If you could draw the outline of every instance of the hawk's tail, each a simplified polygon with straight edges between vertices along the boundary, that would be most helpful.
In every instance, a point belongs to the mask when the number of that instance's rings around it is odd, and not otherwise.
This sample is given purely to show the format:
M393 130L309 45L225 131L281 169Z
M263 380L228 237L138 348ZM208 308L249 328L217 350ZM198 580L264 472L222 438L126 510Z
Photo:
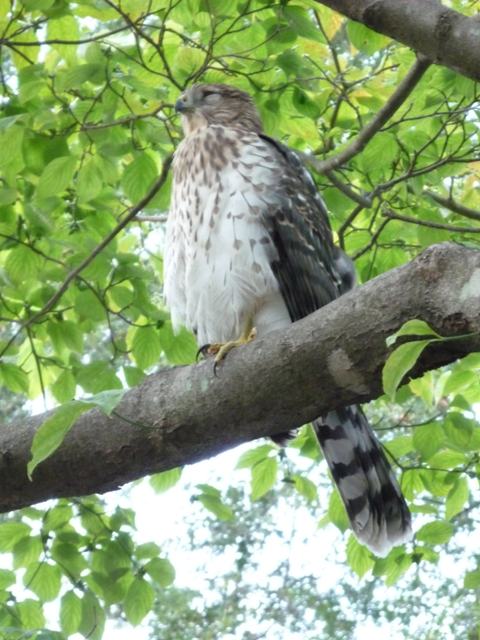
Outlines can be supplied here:
M328 413L324 418L319 418L313 423L322 449L344 504L354 532L358 539L377 555L385 556L393 546L401 544L411 538L411 516L389 463L374 433L361 409L353 405Z

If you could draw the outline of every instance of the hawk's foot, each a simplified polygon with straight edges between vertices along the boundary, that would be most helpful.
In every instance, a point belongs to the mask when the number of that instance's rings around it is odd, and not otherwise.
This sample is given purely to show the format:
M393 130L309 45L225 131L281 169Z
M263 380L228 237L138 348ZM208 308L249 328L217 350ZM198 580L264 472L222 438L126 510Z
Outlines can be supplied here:
M225 343L213 343L204 345L200 347L197 353L197 359L199 355L208 356L215 356L214 361L214 374L216 375L218 364L225 359L228 353L235 348L251 342L256 337L256 329L249 325L247 329L237 340L229 341Z

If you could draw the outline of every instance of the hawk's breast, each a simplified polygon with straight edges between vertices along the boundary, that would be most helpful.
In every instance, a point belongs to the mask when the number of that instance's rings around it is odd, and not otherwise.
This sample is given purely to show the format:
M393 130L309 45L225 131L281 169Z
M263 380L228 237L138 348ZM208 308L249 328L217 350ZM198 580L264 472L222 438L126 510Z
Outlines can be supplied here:
M187 136L177 149L174 164L174 181L171 207L167 224L164 289L167 304L170 308L174 327L184 325L195 332L199 343L222 342L239 337L248 320L257 316L261 321L267 307L269 315L278 316L267 319L269 323L284 325L289 322L288 313L278 290L278 284L270 265L277 257L275 248L262 220L265 210L276 206L279 167L276 156L265 142L254 133L213 125Z

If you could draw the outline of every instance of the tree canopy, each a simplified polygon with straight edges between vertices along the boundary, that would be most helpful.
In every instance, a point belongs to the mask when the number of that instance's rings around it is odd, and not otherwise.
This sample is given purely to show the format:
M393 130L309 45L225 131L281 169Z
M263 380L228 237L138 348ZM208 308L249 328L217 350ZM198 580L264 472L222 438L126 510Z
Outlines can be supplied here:
M4 516L0 526L0 626L12 638L102 638L106 617L138 624L153 610L152 634L167 633L166 601L181 609L192 594L173 592L174 569L156 543L138 544L134 534L134 510L107 506L100 497L72 498L33 507L40 499L113 489L121 482L165 468L151 479L158 491L173 486L180 476L177 466L274 431L276 419L296 428L321 408L324 370L315 363L337 345L348 345L349 362L363 382L336 390L331 381L325 404L377 399L367 409L401 478L416 524L416 539L380 561L345 533L347 570L391 583L447 556L460 557L459 535L477 526L480 437L478 433L480 289L480 152L478 100L475 2L452 0L447 8L434 0L425 4L421 20L405 22L404 33L396 33L397 11L409 13L410 2L380 2L373 14L365 2L211 0L0 0L0 375L3 425L0 430L2 510L31 505ZM361 288L266 344L272 360L262 367L255 343L232 356L216 381L208 363L189 368L197 353L194 339L186 330L175 336L162 299L162 244L170 193L172 155L183 134L173 106L182 89L196 81L231 83L249 92L258 106L267 133L302 153L328 206L336 241L355 261ZM306 426L285 452L264 442L243 454L238 466L250 470L252 505L232 489L203 484L193 492L195 501L217 518L220 528L236 523L232 540L250 535L256 519L241 514L246 510L261 517L287 484L291 501L300 500L322 523L345 531L346 521L337 493L317 492L318 445ZM456 597L472 604L480 587L480 569L473 557ZM286 585L295 613L310 581ZM250 355L265 374L264 396L248 368ZM465 634L478 632L476 623L461 610ZM190 404L181 421L174 409L180 397ZM432 30L445 36L435 52L428 37ZM59 404L57 412L31 419L26 414L41 411ZM329 630L328 606L314 608ZM281 618L285 629L293 629L294 616ZM339 594L325 598L339 612ZM446 587L440 595L443 603L453 596ZM234 390L243 403L233 410ZM192 430L180 429L191 414ZM406 595L402 606L415 615ZM53 617L45 603L57 602ZM457 246L430 246L452 240Z

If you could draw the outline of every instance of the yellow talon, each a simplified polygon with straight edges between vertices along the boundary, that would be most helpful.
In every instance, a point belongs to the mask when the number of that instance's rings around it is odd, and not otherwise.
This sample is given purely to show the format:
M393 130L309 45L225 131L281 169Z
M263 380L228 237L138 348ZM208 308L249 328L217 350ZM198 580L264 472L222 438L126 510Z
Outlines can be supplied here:
M233 349L240 346L247 344L255 338L256 334L256 329L252 327L249 331L244 333L239 339L232 341L227 342L223 344L210 345L209 352L213 345L217 349L211 352L216 354L215 357L215 363L217 364L224 359L229 352Z
M214 343L206 345L199 350L199 353L211 355L215 355L214 362L214 373L216 376L216 370L218 365L227 355L231 350L235 348L251 342L256 337L256 329L252 326L252 322L250 319L241 335L237 340L229 341L225 343Z

